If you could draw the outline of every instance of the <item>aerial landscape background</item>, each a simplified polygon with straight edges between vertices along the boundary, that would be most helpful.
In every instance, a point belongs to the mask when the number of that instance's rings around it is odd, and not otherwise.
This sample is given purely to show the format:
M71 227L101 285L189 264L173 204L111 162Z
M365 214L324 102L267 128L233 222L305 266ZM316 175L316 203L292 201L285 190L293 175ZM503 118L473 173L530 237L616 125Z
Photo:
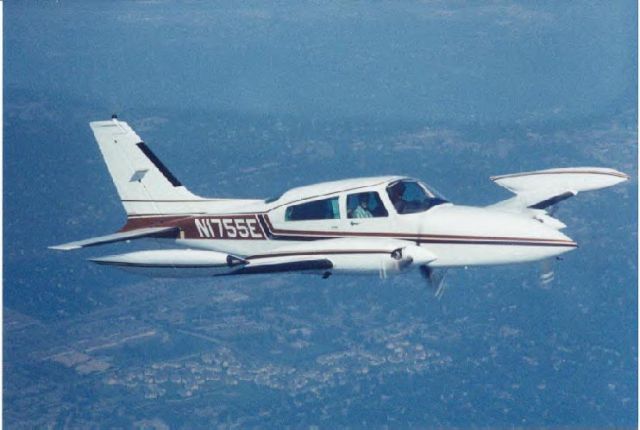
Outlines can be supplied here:
M112 1L4 2L4 225L3 422L7 428L245 428L249 427L458 428L532 427L637 428L637 3L632 1L526 2L496 0L483 2L244 2ZM580 246L557 263L553 284L539 284L540 264L449 270L446 293L440 301L417 274L381 279L370 277L257 276L233 279L149 279L90 264L87 258L159 245L155 241L116 244L61 254L46 246L115 232L126 219L88 123L115 114L129 123L184 184L197 194L214 197L269 198L291 187L349 177L400 174L423 179L457 204L487 205L510 196L488 176L554 167L609 166L631 175L631 181L610 189L582 194L560 205L557 215Z

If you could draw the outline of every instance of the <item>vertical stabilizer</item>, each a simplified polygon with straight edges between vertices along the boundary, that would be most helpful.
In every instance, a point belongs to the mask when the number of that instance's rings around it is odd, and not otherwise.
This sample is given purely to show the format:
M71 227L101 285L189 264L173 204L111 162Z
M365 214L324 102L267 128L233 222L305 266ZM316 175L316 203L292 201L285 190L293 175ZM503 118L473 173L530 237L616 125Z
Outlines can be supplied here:
M128 215L157 214L179 212L179 207L184 205L191 201L198 201L202 199L187 190L153 153L127 123L113 118L112 120L91 122L90 126L93 132L124 207Z

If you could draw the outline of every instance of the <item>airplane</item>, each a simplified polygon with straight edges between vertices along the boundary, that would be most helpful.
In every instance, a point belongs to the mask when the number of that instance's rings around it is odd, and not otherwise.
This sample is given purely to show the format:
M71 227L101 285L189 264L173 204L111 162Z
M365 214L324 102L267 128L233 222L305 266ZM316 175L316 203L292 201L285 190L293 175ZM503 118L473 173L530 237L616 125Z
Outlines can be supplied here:
M114 116L110 120L91 122L90 125L127 215L126 224L116 233L49 247L65 251L103 244L147 238L171 241L181 248L144 250L89 259L95 263L159 277L220 276L293 272L316 274L326 278L334 274L376 274L382 277L418 270L440 293L446 268L522 263L551 259L576 248L577 243L561 232L567 226L552 215L556 204L581 192L610 187L628 180L629 176L614 169L598 167L557 168L496 176L489 178L515 195L511 198L483 207L454 205L422 181L402 176L381 176L340 180L293 188L276 198L264 199L203 198L192 193L171 173L127 123Z

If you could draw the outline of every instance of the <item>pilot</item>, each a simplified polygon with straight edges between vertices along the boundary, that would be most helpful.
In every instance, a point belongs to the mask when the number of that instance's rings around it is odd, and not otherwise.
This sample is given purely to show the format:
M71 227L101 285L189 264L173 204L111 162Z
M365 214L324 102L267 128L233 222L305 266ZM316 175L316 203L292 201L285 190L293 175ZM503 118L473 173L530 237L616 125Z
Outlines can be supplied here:
M399 214L403 213L406 206L406 201L402 198L405 191L405 186L402 182L398 182L391 187L388 194L390 199L396 210Z
M369 218L373 217L372 213L368 210L369 193L364 193L359 195L359 202L357 207L353 210L352 214L352 218Z

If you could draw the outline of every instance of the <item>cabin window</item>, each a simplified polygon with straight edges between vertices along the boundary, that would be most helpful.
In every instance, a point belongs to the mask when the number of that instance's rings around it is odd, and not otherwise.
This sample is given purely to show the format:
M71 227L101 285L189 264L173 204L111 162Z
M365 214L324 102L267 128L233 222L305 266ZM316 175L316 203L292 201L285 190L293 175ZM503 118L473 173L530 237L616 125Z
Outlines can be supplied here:
M376 192L366 192L362 193L351 194L347 196L347 210L348 218L367 218L384 217L388 216L388 213L382 202L378 193Z
M333 198L313 201L287 207L285 214L285 220L288 221L316 220L329 219L336 219L340 218L339 206L338 201L338 197Z

